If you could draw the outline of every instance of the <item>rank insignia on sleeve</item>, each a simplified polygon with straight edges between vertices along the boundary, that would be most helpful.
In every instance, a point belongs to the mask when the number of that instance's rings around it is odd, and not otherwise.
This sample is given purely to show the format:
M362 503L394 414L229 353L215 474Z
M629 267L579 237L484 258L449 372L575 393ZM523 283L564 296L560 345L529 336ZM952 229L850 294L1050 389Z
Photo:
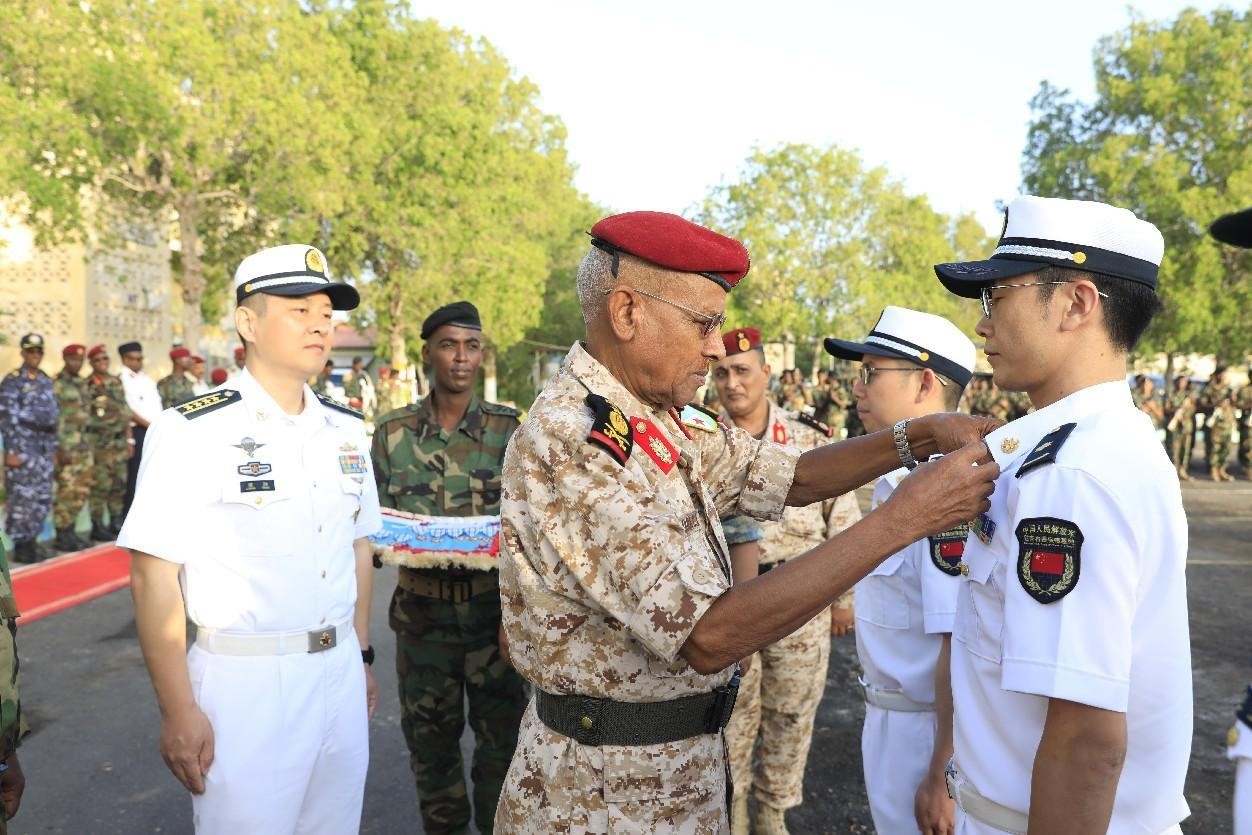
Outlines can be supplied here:
M1024 457L1024 461L1017 470L1015 477L1020 478L1030 471L1044 465L1051 464L1056 461L1056 455L1076 426L1076 423L1068 423L1058 427L1043 437L1037 445Z
M985 513L978 516L974 521L971 527L980 541L985 545L990 545L993 539L996 528L996 523Z
M1038 602L1046 604L1059 600L1075 588L1080 576L1080 552L1084 537L1077 525L1070 521L1047 517L1035 517L1021 520L1016 529L1019 548L1017 571L1019 580L1026 593Z
M631 455L633 444L630 427L623 412L600 395L592 393L587 396L585 402L592 410L595 417L588 440L608 451L619 464L624 466Z
M664 474L668 475L675 465L679 457L678 451L657 427L649 420L642 418L632 417L629 422L633 433L633 439L635 446L640 448L654 461Z
M968 536L970 526L966 524L961 524L949 530L928 538L928 543L931 559L936 568L951 576L957 576L961 574L961 567L966 540Z
M812 415L802 411L797 414L798 420L816 431L825 437L829 438L833 437L833 430L829 426Z
M711 433L717 433L720 421L720 416L697 404L689 404L682 409L679 418L681 424L687 427L697 429Z
M223 389L176 404L173 408L186 419L190 420L241 400L241 395L237 390Z

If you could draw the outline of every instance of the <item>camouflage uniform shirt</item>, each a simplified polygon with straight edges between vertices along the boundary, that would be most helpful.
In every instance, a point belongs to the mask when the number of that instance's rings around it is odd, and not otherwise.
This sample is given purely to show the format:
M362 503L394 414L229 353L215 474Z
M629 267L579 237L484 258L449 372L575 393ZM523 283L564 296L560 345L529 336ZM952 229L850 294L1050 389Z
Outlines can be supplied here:
M57 432L58 447L63 453L70 454L82 448L87 442L86 433L90 418L88 407L88 392L84 378L70 374L63 369L54 379L54 389L59 409Z
M709 691L730 681L731 669L703 676L678 653L696 623L729 584L729 554L718 519L725 515L744 514L763 519L779 519L800 451L751 438L746 432L713 424L710 431L680 425L674 412L658 412L635 397L579 344L538 398L506 454L503 477L501 582L504 622L515 667L537 687L555 694L579 694L628 702L655 702ZM721 735L705 735L653 746L585 746L542 725L532 704L525 714L496 819L497 832L598 832L621 831L715 832L726 826L726 763ZM635 435L624 461L590 440L594 418L588 395L598 395L624 413L607 424Z
M176 371L158 381L157 388L160 395L163 409L176 405L194 396L193 381L181 372Z

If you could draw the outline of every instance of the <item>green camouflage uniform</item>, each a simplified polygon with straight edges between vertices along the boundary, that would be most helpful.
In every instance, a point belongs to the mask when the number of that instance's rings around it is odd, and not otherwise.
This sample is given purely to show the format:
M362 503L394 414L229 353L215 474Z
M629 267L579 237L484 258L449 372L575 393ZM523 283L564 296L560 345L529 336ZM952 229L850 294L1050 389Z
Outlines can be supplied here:
M115 524L121 520L126 489L128 457L127 428L131 415L120 378L106 373L101 375L91 374L85 382L90 404L88 434L95 471L90 496L90 512L93 523L102 524L107 510L110 523Z
M1180 472L1186 473L1189 468L1194 437L1194 421L1196 410L1196 405L1193 392L1189 388L1181 390L1173 389L1166 394L1164 406L1167 431L1167 444L1171 461Z
M91 447L87 435L89 421L88 400L89 396L84 378L70 374L64 368L54 379L54 390L59 408L57 432L58 438L58 464L56 472L56 493L53 505L54 526L58 530L74 527L76 518L90 496L94 471Z
M1240 411L1238 426L1239 437L1238 460L1244 471L1245 477L1251 477L1250 472L1252 468L1252 380L1238 391L1235 397L1235 405Z
M397 587L389 609L390 626L397 633L397 669L403 726L426 833L465 833L471 815L463 777L460 741L464 724L464 693L468 694L470 723L476 739L472 769L474 818L480 832L492 832L499 794L517 741L518 729L527 699L521 678L500 655L498 644L501 615L497 571L401 567L401 585ZM501 467L507 443L519 424L517 410L473 398L458 428L446 433L434 418L429 398L379 417L373 439L372 454L381 506L419 514L450 517L500 515ZM423 596L404 587L407 583L434 581L447 597Z
M183 373L177 370L158 381L157 387L162 403L162 408L168 408L189 399L194 396L193 382Z
M1228 399L1221 399L1214 405L1212 416L1208 429L1207 457L1209 467L1223 473L1231 452L1231 435L1236 423L1235 409Z
M1233 398L1233 388L1226 382L1219 383L1211 379L1200 392L1197 398L1197 412L1207 417L1214 417L1219 403L1226 398ZM1202 421L1201 425L1204 426L1206 458L1211 468L1215 452L1213 448L1222 444L1222 438L1215 433L1209 421ZM1225 443L1227 455L1229 452L1229 440Z
M326 396L330 396L329 386L330 384L330 377L329 373L319 373L310 384L311 389L317 394Z
M6 761L15 754L21 740L29 731L21 709L19 686L19 662L16 646L17 617L18 612L10 576L10 571L4 547L0 543L0 761ZM0 835L7 835L7 826L0 813Z
M834 429L836 441L841 437L840 430L845 426L848 410L854 402L851 392L851 387L847 385L841 379L832 378L829 383L823 384L815 394L816 416L821 421Z
M1155 429L1161 429L1163 412L1160 394L1154 388L1151 394L1145 394L1141 388L1135 387L1132 391L1132 400L1136 408L1145 413L1151 420ZM1148 408L1144 409L1146 404Z
M366 372L362 371L352 371L346 377L343 383L344 396L350 400L360 400L362 396L361 376Z

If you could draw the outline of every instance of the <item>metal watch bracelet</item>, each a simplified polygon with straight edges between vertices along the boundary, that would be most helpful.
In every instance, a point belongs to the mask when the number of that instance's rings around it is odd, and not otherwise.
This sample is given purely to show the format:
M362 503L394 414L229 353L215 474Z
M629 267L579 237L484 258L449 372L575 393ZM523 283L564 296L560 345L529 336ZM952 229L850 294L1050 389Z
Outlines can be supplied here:
M906 426L913 418L907 418L896 423L892 430L894 443L901 462L907 469L912 470L916 468L918 464L911 451L907 437Z

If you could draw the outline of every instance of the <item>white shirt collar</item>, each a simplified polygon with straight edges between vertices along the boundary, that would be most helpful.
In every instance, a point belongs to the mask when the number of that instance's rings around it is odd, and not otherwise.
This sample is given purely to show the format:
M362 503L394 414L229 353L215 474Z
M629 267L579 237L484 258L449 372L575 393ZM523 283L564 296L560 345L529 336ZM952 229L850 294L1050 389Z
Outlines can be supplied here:
M1075 423L1092 414L1114 408L1133 408L1129 386L1123 381L1112 381L1083 388L1042 409L1010 422L986 436L985 440L993 458L1004 471L1019 458L1030 452L1043 436L1067 423Z
M243 398L246 407L253 412L257 420L263 422L275 417L307 429L332 422L330 410L325 407L307 384L303 384L303 411L297 415L292 415L285 412L246 367L231 381L232 387L239 391Z

